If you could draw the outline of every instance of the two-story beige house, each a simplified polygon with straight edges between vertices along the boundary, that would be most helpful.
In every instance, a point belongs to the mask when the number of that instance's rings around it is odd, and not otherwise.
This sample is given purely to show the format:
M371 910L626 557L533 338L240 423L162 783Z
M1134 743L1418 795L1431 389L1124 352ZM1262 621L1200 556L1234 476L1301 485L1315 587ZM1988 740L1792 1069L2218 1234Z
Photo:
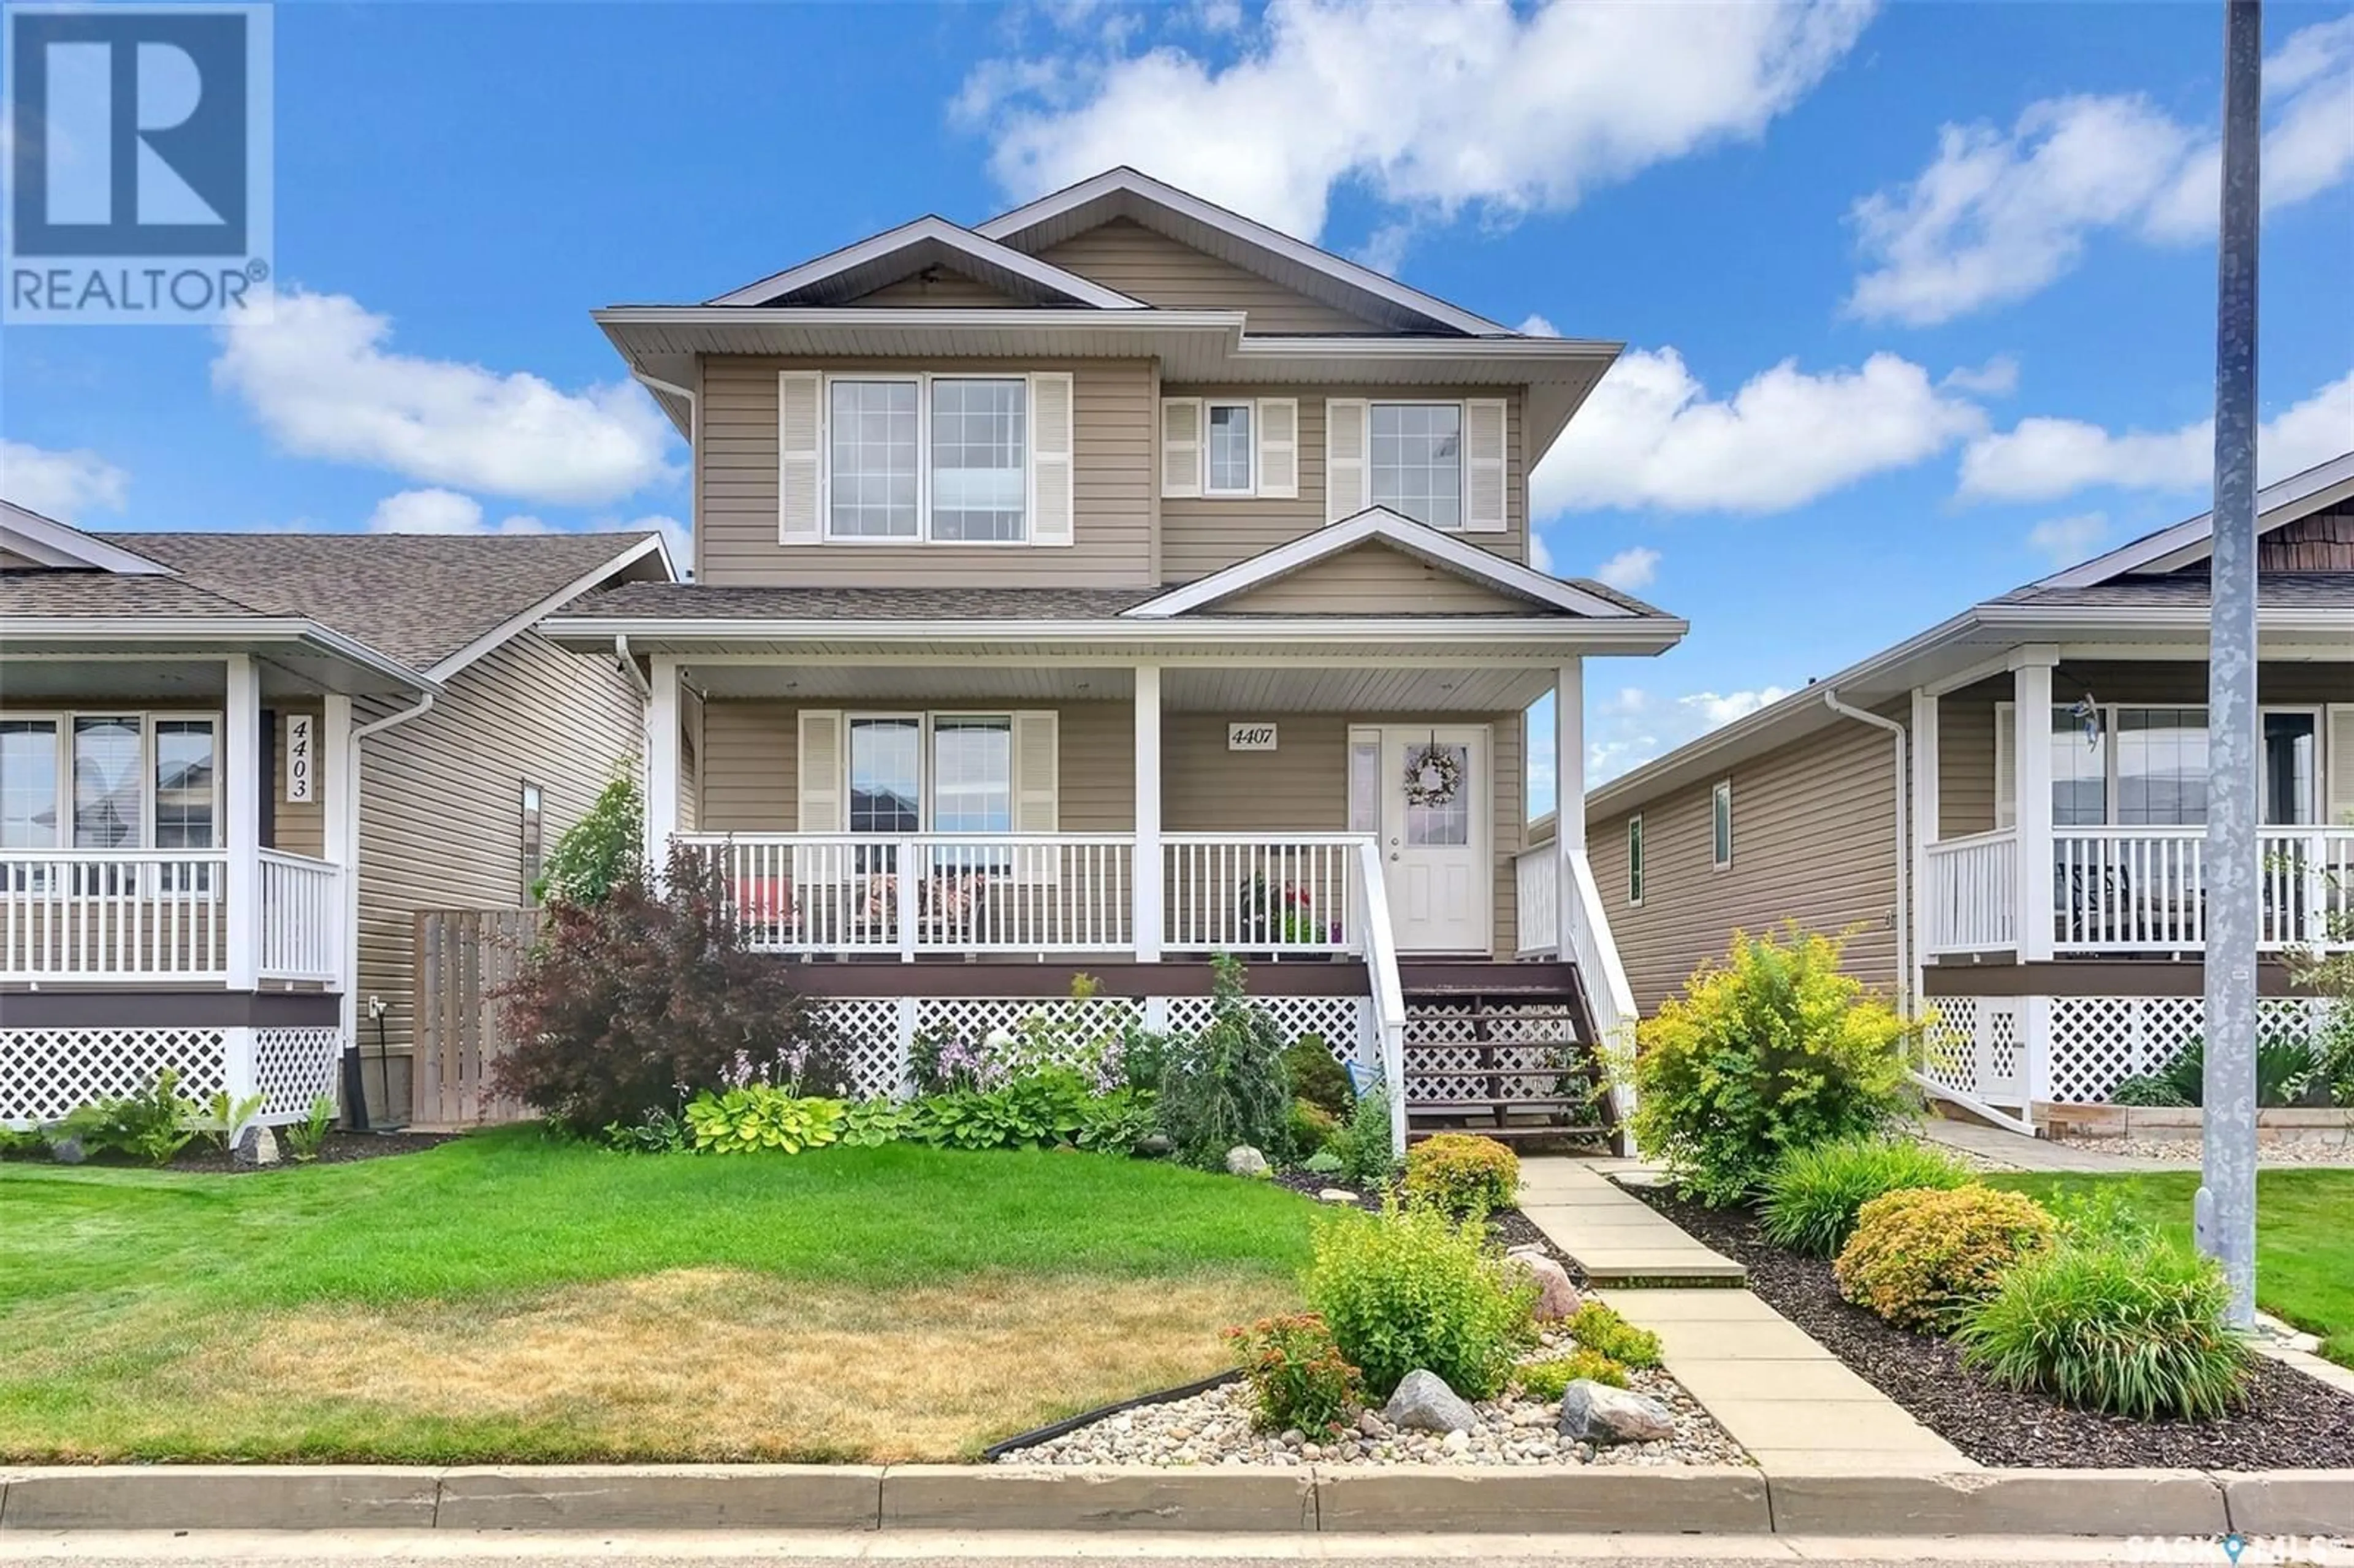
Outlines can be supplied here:
M896 1086L914 1033L943 1020L1003 1022L1087 971L1115 1003L1179 1025L1204 1005L1212 952L1256 955L1251 988L1292 1027L1405 1086L1417 1118L1511 1123L1561 1107L1548 1051L1613 1026L1630 1008L1583 853L1581 690L1585 658L1658 653L1681 639L1684 623L1596 583L1560 579L1531 566L1528 477L1617 355L1619 344L1522 334L1123 168L969 228L929 217L695 304L615 306L595 320L693 445L695 582L624 584L569 605L542 629L573 650L635 660L647 676L649 832L725 858L760 946L810 961L797 974L854 1033L868 1088ZM1541 847L1527 843L1524 709L1547 692L1561 705L1554 758L1566 827Z

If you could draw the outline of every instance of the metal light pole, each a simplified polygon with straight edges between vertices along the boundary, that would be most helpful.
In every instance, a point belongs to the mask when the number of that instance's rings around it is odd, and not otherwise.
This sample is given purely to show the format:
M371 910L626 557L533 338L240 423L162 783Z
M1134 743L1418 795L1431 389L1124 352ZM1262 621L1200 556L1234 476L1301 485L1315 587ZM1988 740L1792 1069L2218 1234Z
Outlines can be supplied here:
M2206 836L2206 918L2202 1181L2193 1217L2200 1248L2221 1261L2231 1285L2232 1320L2244 1328L2253 1323L2255 1262L2256 1114L2256 956L2259 914L2259 723L2257 705L2256 437L2256 349L2262 0L2226 0L2226 48L2219 261L2209 716L2211 762Z

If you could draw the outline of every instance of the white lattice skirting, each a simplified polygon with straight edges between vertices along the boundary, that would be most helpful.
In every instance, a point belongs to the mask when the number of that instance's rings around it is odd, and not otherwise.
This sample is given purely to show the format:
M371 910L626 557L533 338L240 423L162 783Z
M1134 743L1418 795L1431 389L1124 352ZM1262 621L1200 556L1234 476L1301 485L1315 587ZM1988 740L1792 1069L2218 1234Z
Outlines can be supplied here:
M1407 1104L1486 1100L1492 1096L1506 1098L1543 1098L1561 1092L1555 1086L1565 1071L1584 1074L1575 1022L1555 1003L1517 1005L1465 1001L1418 1002L1409 1007L1405 1026L1405 1044L1434 1048L1415 1052L1405 1081ZM1510 1024L1514 1043L1503 1045L1479 1040L1481 1018Z
M2029 1099L2029 1042L2025 1009L2020 998L1945 997L1935 1000L1935 1017L1925 1044L1924 1075L1955 1093L1998 1106L2024 1107Z
M862 1096L904 1096L911 1090L908 1065L912 1043L921 1034L947 1026L976 1039L996 1030L1012 1031L1031 1015L1076 1021L1083 1037L1116 1031L1133 1022L1163 1032L1195 1031L1211 1017L1212 1000L1204 997L1132 999L1097 998L1084 1001L1029 999L837 999L823 1003L823 1016L840 1036L848 1057L854 1087ZM1252 997L1250 1004L1268 1013L1288 1041L1310 1033L1320 1034L1339 1062L1377 1063L1368 999L1346 997Z
M2051 1000L2050 1099L2059 1103L2103 1103L2122 1079L2160 1070L2203 1032L2203 999L2195 997L2068 997ZM2259 1034L2308 1035L2323 1020L2327 1003L2296 998L2265 998L2258 1002Z
M319 1095L334 1096L342 1035L335 1027L250 1029L96 1027L0 1030L0 1124L20 1128L55 1122L83 1105L147 1090L164 1069L176 1071L180 1093L204 1102L233 1084L265 1097L258 1121L279 1126L302 1119Z

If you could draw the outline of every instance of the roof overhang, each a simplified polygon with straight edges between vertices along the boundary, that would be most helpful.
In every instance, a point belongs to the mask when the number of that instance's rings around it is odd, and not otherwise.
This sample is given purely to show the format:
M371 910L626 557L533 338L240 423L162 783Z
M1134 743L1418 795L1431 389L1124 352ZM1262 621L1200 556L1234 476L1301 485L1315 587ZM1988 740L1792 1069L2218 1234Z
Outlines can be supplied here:
M678 580L663 536L655 533L637 540L610 559L581 576L430 666L426 673L434 682L444 682L591 589L613 581L650 580L670 582Z
M2211 511L2037 581L2031 588L2079 588L2099 584L2130 573L2167 573L2208 558L2212 551L2213 518ZM2354 451L2350 451L2260 490L2256 500L2258 533L2270 532L2354 497Z
M1176 588L1123 612L1126 619L1161 620L1193 613L1369 543L1380 543L1500 593L1531 600L1575 616L1617 620L1636 615L1628 608L1490 552L1460 537L1422 524L1378 505L1277 546L1193 582Z
M407 694L438 689L439 683L362 642L302 617L11 617L0 637L0 662L27 659L59 661L248 654L283 669L305 688L353 695Z
M119 576L175 575L170 567L129 549L10 502L0 500L0 548L48 567L101 571Z
M968 357L1160 359L1164 383L1527 387L1525 462L1532 470L1624 348L1617 343L1543 337L1264 336L1246 334L1246 312L1216 310L1119 312L1047 307L973 310L942 307L789 307L628 305L595 311L593 318L635 373L691 387L700 356L734 355L843 358L894 357L917 361ZM684 434L688 411L673 398L661 404Z
M1140 310L1148 308L1140 301L934 216L928 216L710 300L707 304L726 307L761 306L796 295L808 303L828 305L852 301L935 265L947 265L983 284L1017 297L1054 298L1098 310Z

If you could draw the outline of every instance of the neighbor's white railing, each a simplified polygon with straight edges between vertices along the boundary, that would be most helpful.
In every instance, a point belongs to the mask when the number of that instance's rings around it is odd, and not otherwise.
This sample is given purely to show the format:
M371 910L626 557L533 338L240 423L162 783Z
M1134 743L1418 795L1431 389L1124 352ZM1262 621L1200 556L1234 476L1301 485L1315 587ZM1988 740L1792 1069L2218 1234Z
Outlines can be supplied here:
M1363 948L1363 904L1355 896L1363 847L1373 842L1373 835L1343 833L1247 834L1164 832L1164 948L1178 952L1217 951L1283 954L1357 953Z
M230 913L226 902L228 853L221 851L10 850L0 853L0 979L28 981L219 981L228 974Z
M339 977L342 965L343 872L332 863L276 850L259 850L259 907L256 932L257 974L261 980L331 982Z
M719 861L726 870L752 948L772 951L893 954L910 959L926 952L1107 952L1133 947L1133 836L1129 834L679 834L673 842Z
M2354 948L2354 825L2325 827L2266 828L2258 835L2262 855L2259 943L2270 947Z
M2204 941L2203 828L2093 828L2073 827L2053 830L2051 856L2055 950L2170 951L2199 948Z
M1926 885L1922 895L1926 927L1925 946L1928 953L1967 952L2013 948L2016 944L2018 848L2015 831L2005 829L1928 844Z
M1557 948L1558 899L1558 856L1553 844L1548 842L1521 852L1515 861L1516 945L1518 956L1527 957L1553 951Z

